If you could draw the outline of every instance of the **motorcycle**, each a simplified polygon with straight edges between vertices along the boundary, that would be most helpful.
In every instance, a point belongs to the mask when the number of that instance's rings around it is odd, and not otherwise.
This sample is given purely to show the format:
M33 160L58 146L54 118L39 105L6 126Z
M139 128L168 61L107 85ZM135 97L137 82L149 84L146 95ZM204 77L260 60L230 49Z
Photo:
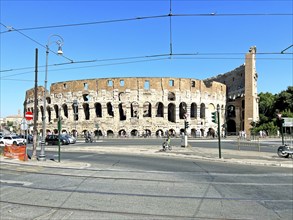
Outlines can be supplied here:
M163 149L163 151L167 151L167 150L171 151L172 149L171 145L170 144L170 138L167 138L163 143L162 145Z
M281 157L288 158L289 156L290 154L292 158L293 156L292 157L293 153L293 149L289 146L286 144L281 146L280 146L277 151L278 156Z

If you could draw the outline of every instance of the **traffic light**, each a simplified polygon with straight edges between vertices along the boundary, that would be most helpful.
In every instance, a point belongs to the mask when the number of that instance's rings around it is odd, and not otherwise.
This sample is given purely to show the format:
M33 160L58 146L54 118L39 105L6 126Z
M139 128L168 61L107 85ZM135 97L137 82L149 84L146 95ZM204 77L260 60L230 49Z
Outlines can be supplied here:
M189 122L187 121L184 122L185 126L185 129L189 128Z
M277 126L281 128L283 126L284 120L283 118L277 118Z
M213 123L217 123L217 112L212 112L212 121Z

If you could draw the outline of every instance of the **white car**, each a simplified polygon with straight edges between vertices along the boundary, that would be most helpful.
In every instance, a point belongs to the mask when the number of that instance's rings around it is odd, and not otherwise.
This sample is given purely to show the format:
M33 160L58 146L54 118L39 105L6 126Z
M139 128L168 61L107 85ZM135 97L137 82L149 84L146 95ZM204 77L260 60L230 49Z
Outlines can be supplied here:
M16 135L7 135L3 136L0 140L0 145L25 145L26 143L26 139L20 137Z
M68 139L70 144L72 144L76 143L76 138L67 134L64 134L66 135L62 135L64 136Z

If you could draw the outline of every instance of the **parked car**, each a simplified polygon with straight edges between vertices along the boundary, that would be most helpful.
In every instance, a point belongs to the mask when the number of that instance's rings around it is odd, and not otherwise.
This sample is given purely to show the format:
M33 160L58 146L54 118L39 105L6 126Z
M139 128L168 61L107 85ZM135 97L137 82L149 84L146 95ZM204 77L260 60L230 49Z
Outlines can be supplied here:
M0 145L25 145L26 143L26 139L20 137L16 135L7 135L3 136L0 140Z
M68 139L70 144L72 144L76 143L76 138L68 134L64 134L66 135L61 135Z
M29 134L27 139L26 136L27 135L20 135L20 137L28 140L28 143L33 143L33 136L30 134Z
M47 135L45 139L45 145L58 145L58 141L59 141L58 135L54 134L52 135ZM62 135L60 135L60 144L63 145L67 145L69 144L69 140L65 137Z

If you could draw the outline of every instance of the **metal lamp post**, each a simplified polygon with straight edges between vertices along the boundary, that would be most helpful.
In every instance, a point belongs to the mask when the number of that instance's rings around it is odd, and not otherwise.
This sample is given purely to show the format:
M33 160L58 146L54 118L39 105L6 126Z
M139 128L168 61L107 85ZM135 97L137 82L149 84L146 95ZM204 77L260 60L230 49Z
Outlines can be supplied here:
M48 42L46 46L46 61L45 74L44 89L44 93L43 102L44 100L43 107L43 114L42 129L42 134L41 151L39 156L39 160L44 161L46 160L45 149L46 128L46 102L47 88L47 84L48 66L48 57L50 49L49 48L50 44L55 43L58 45L58 49L57 53L58 55L62 55L63 53L62 48L63 42L64 42L62 37L54 34L55 35L51 35L48 39ZM57 37L59 39L56 41L50 42L50 39L53 37Z

